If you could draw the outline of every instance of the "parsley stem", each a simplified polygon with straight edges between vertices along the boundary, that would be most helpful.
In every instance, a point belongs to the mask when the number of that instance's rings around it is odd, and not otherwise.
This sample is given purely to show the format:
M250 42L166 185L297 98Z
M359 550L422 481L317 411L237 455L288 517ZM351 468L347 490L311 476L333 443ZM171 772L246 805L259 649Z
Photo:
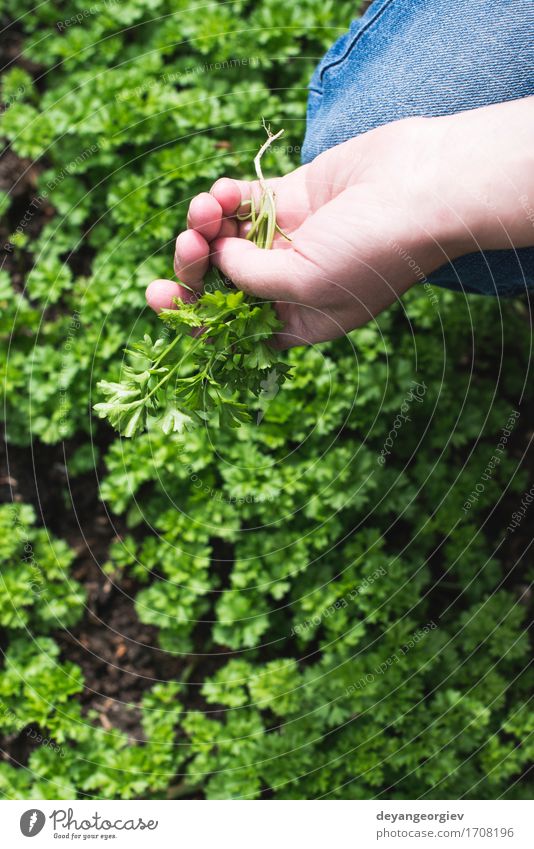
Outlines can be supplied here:
M271 248L275 233L276 219L274 192L272 188L268 185L264 177L261 165L261 160L263 156L275 141L283 135L285 129L282 129L275 134L272 134L270 128L266 125L264 120L264 127L267 133L267 139L261 147L254 159L255 168L259 183L262 189L262 205L267 221L267 230L261 247L267 249Z
M169 371L166 375L164 375L154 388L145 396L145 404L149 399L164 383L166 383L183 362L184 358L183 356ZM195 349L199 347L203 333L195 342L188 353L188 355L193 353ZM164 353L167 354L178 340L183 337L177 335L175 339L167 348ZM157 362L162 358L160 357Z
M160 355L154 362L152 368L156 368L163 358L168 355L168 354L173 348L181 337L177 334L173 340L164 350Z

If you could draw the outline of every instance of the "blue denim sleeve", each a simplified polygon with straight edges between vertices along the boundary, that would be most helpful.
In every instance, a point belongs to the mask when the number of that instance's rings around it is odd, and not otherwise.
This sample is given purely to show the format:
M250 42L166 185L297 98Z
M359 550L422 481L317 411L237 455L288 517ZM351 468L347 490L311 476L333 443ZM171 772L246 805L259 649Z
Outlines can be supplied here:
M335 42L316 69L309 87L306 130L302 158L306 163L326 149L383 124L411 116L441 116L534 94L534 0L472 0L462 3L457 0L375 0L364 16L353 22L348 32ZM534 287L534 248L514 251L499 251L471 254L441 268L429 278L432 283L463 291L504 296L517 294Z

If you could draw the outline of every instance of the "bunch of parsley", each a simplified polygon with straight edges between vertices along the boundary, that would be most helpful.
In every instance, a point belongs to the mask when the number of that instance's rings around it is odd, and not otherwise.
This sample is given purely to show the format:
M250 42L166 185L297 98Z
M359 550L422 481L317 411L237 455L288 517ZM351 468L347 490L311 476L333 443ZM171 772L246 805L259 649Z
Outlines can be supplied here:
M158 427L166 434L190 429L217 416L220 426L238 427L241 423L250 420L250 413L241 399L248 393L258 397L267 376L274 367L281 383L290 369L266 342L280 326L272 305L264 302L254 302L241 292L227 288L219 278L220 288L205 293L193 304L180 303L178 309L163 310L160 315L170 333L154 342L148 335L126 352L130 359L129 365L124 366L121 382L99 381L99 387L108 399L94 406L97 413L108 420L124 437L132 437L148 428ZM184 347L177 344L185 337L189 343ZM200 332L195 338L190 334L196 330Z

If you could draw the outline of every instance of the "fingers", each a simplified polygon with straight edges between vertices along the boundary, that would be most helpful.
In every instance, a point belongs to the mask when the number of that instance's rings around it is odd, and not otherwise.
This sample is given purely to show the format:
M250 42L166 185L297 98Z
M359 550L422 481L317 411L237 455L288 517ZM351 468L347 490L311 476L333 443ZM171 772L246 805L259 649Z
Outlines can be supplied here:
M213 185L210 193L218 203L222 210L223 216L234 216L240 205L242 200L242 191L240 187L240 181L235 180L228 178L221 178Z
M146 297L147 303L156 313L163 309L169 309L174 307L174 298L179 298L186 302L193 300L195 296L185 288L172 281L164 279L156 279L149 284L146 290Z
M247 240L235 238L246 235L251 223L237 220L236 213L250 210L246 203L252 199L259 209L262 191L259 181L244 181L221 178L213 186L210 193L201 193L191 201L188 214L188 230L180 233L176 241L174 269L181 281L199 293L202 289L203 279L209 268L210 252L222 250L221 257L212 259L238 286L252 292L263 293L263 297L282 296L282 290L291 290L288 268L299 258L290 248L290 244L277 234L275 238L276 246L286 248L282 251L278 250L267 258ZM276 197L278 223L287 232L293 232L309 214L310 206L304 180L306 165L287 175L265 181ZM160 297L166 304L177 290L168 288L172 284L167 280L167 290L157 286L149 292L155 309L161 308Z
M183 282L197 290L201 290L203 278L209 268L209 243L217 237L232 237L237 235L238 223L225 215L230 208L234 212L240 202L240 193L235 181L228 179L218 181L220 185L218 191L222 201L222 205L213 194L203 192L192 199L188 213L188 229L179 234L176 241L174 264L175 273Z
M234 216L237 212L248 211L249 207L242 209L243 205L253 197L256 206L259 205L262 190L258 181L235 180L228 178L221 178L212 186L211 193L218 202L222 209L225 216ZM267 186L276 191L276 187L280 185L284 178L274 178L265 181Z
M296 285L304 274L306 261L292 250L262 250L249 241L239 238L221 238L212 243L211 262L231 279L236 286L248 293L270 300L290 299L294 294Z
M224 177L214 183L209 193L203 192L192 199L188 213L188 227L201 235L209 242L223 234L219 231L224 221L233 218L237 212L248 210L247 202L253 199L258 208L262 191L259 181L236 180ZM284 176L265 180L265 185L274 192L282 217L303 217L308 210L308 201L305 182L308 166L305 165Z
M219 233L221 226L223 214L223 210L216 197L209 193L204 192L194 197L190 204L188 215L188 227L200 233L208 242L213 240Z
M188 230L180 233L176 241L174 267L176 275L185 283L197 290L201 290L202 280L208 269L210 248L205 238L196 230Z
M276 199L278 224L283 228L296 229L310 213L311 204L306 181L309 165L304 165L284 176L265 180L265 185L272 189ZM246 203L252 198L257 208L260 204L262 189L258 180L249 181L220 178L212 187L210 192L220 205L225 217L234 216L238 212L248 212L251 206Z
M238 235L239 229L238 223L234 220L228 219L224 219L222 222L218 237L234 237Z
M175 269L177 276L197 293L202 290L203 279L209 267L211 248L211 261L241 289L257 296L274 300L290 296L298 277L302 275L305 262L289 247L285 250L264 251L245 239L236 237L237 225L229 221L222 224L221 231L224 235L214 241L210 246L202 235L193 230L183 231L176 240ZM180 298L186 302L194 299L194 294L173 281L158 278L147 287L146 296L148 305L157 312L174 306L173 299Z
M244 181L237 181L227 178L222 178L214 184L210 193L202 193L194 197L190 204L188 214L188 229L197 231L208 243L219 236L235 235L235 221L231 220L242 203L242 198L250 198L250 189L245 188L248 184Z

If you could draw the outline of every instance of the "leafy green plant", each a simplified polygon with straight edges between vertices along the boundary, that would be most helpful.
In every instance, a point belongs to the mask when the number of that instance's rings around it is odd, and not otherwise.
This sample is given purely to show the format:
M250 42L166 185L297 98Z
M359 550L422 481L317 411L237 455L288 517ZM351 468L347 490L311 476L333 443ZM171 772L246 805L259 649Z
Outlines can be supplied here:
M0 732L9 738L25 738L25 729L38 727L43 730L42 738L54 744L40 745L32 751L26 768L18 769L5 762L0 764L0 794L5 798L27 797L49 799L71 799L78 794L84 797L98 795L107 798L134 798L147 795L158 796L164 791L184 759L184 753L175 744L175 729L183 709L177 699L181 686L172 682L157 684L146 693L137 709L142 713L142 739L133 741L117 729L101 728L97 711L91 710L85 715L78 699L84 685L82 671L74 664L61 662L58 645L51 638L41 638L34 642L18 637L5 655L5 666L0 675ZM134 713L135 705L127 708Z
M0 610L0 625L5 628L23 629L30 625L42 631L48 631L58 627L71 625L78 621L82 613L85 600L85 592L69 572L75 555L64 541L51 538L46 529L35 527L35 513L32 506L22 504L0 505Z

